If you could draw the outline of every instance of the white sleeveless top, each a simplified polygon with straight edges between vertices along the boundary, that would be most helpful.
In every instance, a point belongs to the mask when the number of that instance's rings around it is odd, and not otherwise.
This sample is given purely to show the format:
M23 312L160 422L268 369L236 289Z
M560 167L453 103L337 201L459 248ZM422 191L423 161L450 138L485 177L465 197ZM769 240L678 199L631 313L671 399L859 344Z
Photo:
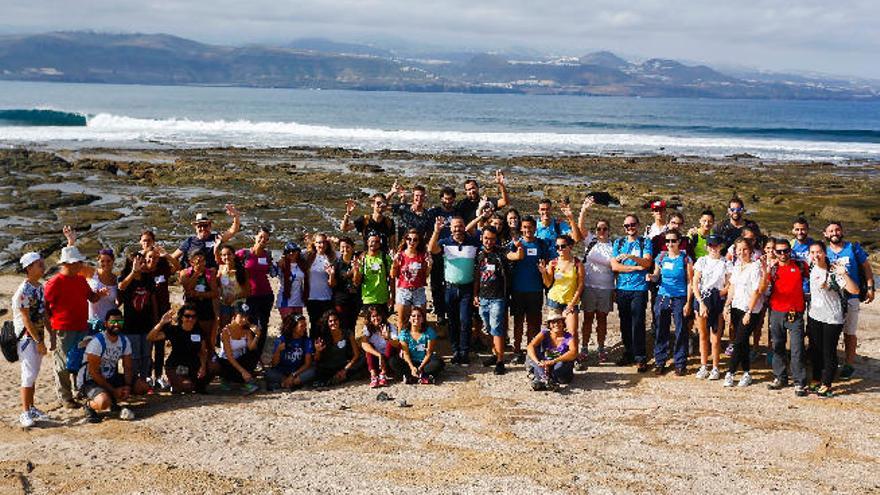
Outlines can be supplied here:
M118 292L118 288L117 284L109 285L102 283L96 270L93 277L87 280L89 285L93 291L97 291L105 287L109 288L109 293L96 302L89 302L89 320L93 319L104 320L108 311L118 307L116 303Z

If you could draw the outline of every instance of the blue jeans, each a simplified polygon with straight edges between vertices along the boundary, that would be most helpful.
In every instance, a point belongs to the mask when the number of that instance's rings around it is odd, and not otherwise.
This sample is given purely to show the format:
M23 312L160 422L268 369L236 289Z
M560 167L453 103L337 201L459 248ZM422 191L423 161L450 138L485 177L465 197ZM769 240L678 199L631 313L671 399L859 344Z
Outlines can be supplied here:
M445 299L447 312L449 337L454 355L467 355L469 351L473 311L473 284L451 284L447 283L445 287Z
M634 291L617 289L617 302L620 321L620 328L626 357L640 363L646 361L646 308L648 297L648 291Z
M526 366L530 368L535 378L542 381L553 381L557 383L568 384L573 380L574 372L574 361L564 362L558 362L550 369L549 374L545 371L543 367L531 360L531 358L527 358Z
M506 314L505 299L494 299L480 298L479 303L480 314L485 328L492 337L506 337L504 321Z
M657 295L654 311L654 318L656 322L654 350L655 365L664 367L669 357L670 337L670 325L674 320L675 328L674 353L674 364L676 368L685 367L687 362L688 340L689 334L684 324L684 307L687 301L687 296L672 297Z

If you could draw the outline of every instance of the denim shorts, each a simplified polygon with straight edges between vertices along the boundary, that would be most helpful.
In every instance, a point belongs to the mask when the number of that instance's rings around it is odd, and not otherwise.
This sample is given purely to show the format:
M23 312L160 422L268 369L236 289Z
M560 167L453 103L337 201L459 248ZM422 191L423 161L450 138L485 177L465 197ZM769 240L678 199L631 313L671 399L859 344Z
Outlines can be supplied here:
M564 310L568 308L568 305L566 304L555 301L547 297L546 303L547 307L551 309ZM579 305L575 305L573 308L574 312L579 312Z
M406 306L419 306L423 307L427 304L426 290L425 286L413 289L401 288L397 288L396 293L395 304Z
M484 324L485 329L492 337L506 337L506 331L505 320L507 316L504 299L496 299L480 298L479 303L479 309L481 318Z

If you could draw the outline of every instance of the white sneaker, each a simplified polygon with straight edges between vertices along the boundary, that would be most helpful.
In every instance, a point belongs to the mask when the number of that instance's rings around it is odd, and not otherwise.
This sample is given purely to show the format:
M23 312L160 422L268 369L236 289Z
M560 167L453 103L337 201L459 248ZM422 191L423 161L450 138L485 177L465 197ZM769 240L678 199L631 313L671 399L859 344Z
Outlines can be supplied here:
M745 387L749 386L752 382L752 379L749 372L744 372L743 376L741 378L738 383L738 387Z
M145 378L145 381L148 386L148 387L153 388L155 387L155 382L153 378L148 376L148 377Z
M716 380L720 379L720 370L717 368L713 368L709 374L709 375L708 379L713 381Z
M48 415L34 406L31 406L28 412L33 420L38 421L47 421L50 419Z
M19 420L21 427L26 428L31 428L34 424L34 420L31 416L30 411L25 411L20 414Z
M170 390L171 386L167 379L163 376L156 380L156 386L162 390L165 391Z
M120 410L119 417L121 420L130 421L135 419L135 415L129 408L125 407L124 407Z
M727 372L725 376L724 382L723 385L725 387L733 387L734 385L734 376L731 372Z
M696 371L695 377L698 379L704 379L708 377L709 376L709 372L706 366L701 366L697 372Z

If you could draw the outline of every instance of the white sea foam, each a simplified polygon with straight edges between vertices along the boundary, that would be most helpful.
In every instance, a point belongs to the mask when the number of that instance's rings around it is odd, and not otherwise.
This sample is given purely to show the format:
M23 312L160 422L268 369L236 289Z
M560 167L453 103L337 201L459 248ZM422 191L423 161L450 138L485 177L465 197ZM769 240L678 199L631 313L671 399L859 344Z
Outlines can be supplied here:
M777 159L834 160L880 158L880 143L791 140L782 139L680 136L633 133L476 132L407 130L388 130L372 128L348 128L300 124L292 122L253 122L246 120L229 121L225 120L205 121L182 119L141 119L102 113L91 117L85 127L0 127L0 142L15 143L33 143L78 142L83 143L106 142L135 144L149 142L188 147L220 146L267 147L302 146L327 146L361 148L366 150L401 149L424 152L450 151L513 154L595 153L623 152L635 154L648 153L691 154L705 156L721 156L733 153L750 153L762 158Z

